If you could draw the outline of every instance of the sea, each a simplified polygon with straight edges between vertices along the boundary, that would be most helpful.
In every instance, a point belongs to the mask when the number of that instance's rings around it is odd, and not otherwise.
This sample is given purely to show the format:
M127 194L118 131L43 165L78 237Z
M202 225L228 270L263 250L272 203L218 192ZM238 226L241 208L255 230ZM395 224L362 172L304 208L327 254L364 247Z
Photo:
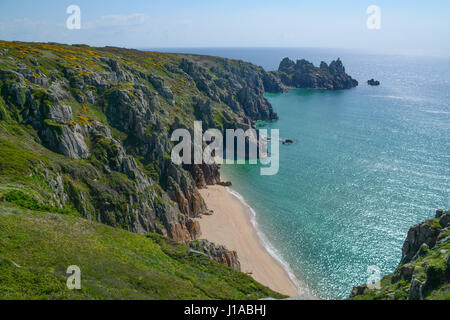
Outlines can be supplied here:
M403 243L410 227L434 216L436 209L450 209L450 57L384 54L338 49L290 48L176 48L157 51L211 55L247 61L262 66L266 71L276 70L282 58L307 59L318 66L322 60L328 63L339 57L350 75L359 81L359 86L353 89L334 91L295 89L285 93L265 95L279 116L279 121L263 125L267 129L279 129L281 138L295 140L293 145L280 145L280 170L275 176L261 176L259 165L224 165L221 172L234 183L230 190L253 209L255 224L270 252L281 261L309 292L322 299L346 299L354 286L369 282L394 271L399 262ZM366 81L372 78L382 83L377 87L368 86Z

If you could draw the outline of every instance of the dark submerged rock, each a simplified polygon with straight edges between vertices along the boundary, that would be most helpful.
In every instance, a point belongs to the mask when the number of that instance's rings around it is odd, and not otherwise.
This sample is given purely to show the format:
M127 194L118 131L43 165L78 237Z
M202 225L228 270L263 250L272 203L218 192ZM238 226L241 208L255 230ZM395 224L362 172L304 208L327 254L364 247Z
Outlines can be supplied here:
M287 139L281 142L283 143L281 144L285 145L289 145L294 143L294 140L290 139Z
M380 85L380 81L374 80L373 78L367 81L367 82L369 86L378 86Z

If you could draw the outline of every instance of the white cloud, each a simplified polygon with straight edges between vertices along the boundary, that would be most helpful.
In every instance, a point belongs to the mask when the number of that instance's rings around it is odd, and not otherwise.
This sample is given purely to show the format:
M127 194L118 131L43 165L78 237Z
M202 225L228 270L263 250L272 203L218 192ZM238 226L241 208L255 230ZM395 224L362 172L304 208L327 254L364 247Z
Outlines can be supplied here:
M116 14L106 15L101 17L97 20L90 24L88 22L88 28L91 24L93 27L116 27L137 26L142 25L151 21L150 17L142 13L136 13L129 15L120 15Z

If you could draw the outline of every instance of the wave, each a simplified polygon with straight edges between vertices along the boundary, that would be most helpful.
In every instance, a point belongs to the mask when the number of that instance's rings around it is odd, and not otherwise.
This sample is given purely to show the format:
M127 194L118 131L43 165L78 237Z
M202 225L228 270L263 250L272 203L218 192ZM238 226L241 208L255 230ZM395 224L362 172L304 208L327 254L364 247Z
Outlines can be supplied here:
M280 255L274 247L270 243L267 238L258 227L258 224L256 220L256 213L254 209L246 202L243 196L236 191L226 187L226 189L231 195L235 197L245 206L249 209L252 214L250 218L252 224L257 234L259 239L269 254L277 261L278 261L285 270L291 280L297 288L299 295L304 295L304 294L312 296L312 294L308 288L298 279L289 265Z
M438 114L442 114L446 115L450 114L450 112L446 111L434 110L420 110L425 113Z
M423 102L428 100L423 98L411 96L404 96L386 95L369 95L370 97L377 98L391 99L407 101Z

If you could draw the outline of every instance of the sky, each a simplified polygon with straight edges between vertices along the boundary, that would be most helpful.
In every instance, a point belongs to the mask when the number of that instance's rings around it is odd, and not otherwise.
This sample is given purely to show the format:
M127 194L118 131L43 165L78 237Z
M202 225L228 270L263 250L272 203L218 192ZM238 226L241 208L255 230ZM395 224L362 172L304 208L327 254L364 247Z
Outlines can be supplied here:
M402 52L450 56L450 1L446 0L338 0L305 1L301 0L183 0L111 0L107 1L101 0L0 0L0 40L8 40L69 43L82 43L94 46L115 46L133 48L240 47L310 47L360 49L377 52ZM65 12L70 5L78 5L81 11L81 29L69 30L65 24L70 15ZM367 10L373 4L380 8L380 29L369 29L366 24L369 17Z

